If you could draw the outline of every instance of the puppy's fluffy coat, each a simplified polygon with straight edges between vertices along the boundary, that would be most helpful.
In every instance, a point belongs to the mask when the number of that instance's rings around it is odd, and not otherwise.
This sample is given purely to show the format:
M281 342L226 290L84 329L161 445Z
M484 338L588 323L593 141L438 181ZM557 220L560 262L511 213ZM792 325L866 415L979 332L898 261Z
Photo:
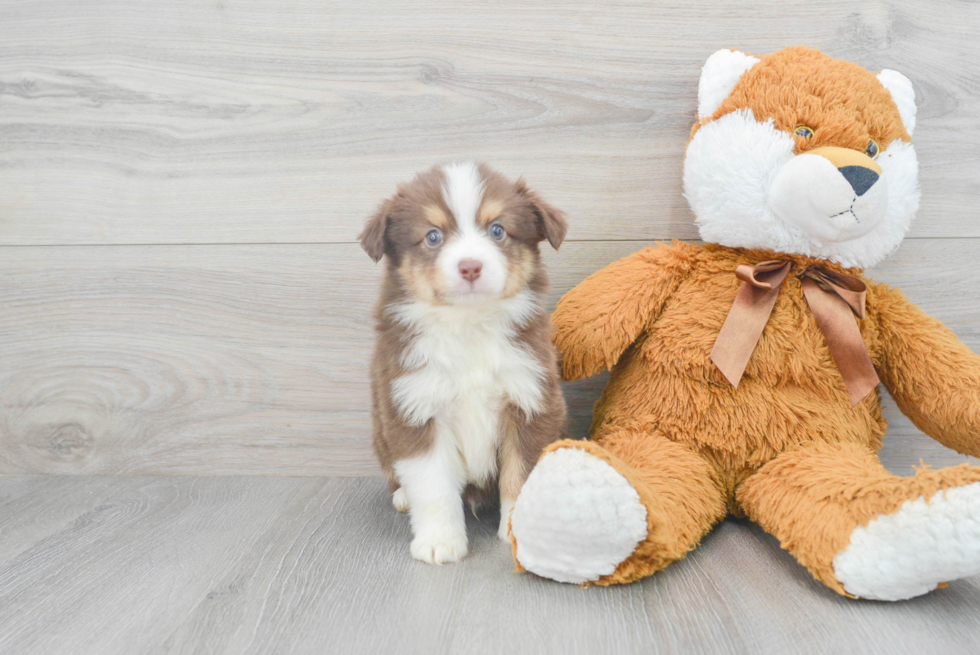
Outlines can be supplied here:
M377 309L377 343L372 366L373 442L398 510L409 512L414 536L410 551L415 558L431 563L455 562L465 555L468 547L462 497L467 488L485 492L498 483L501 509L499 535L506 540L509 515L520 489L544 446L563 436L566 409L559 384L556 352L550 342L551 325L541 302L548 285L537 244L546 239L557 249L567 232L564 216L529 190L521 179L514 184L484 165L459 163L431 169L400 188L368 221L359 238L364 249L376 261L386 257L386 272Z

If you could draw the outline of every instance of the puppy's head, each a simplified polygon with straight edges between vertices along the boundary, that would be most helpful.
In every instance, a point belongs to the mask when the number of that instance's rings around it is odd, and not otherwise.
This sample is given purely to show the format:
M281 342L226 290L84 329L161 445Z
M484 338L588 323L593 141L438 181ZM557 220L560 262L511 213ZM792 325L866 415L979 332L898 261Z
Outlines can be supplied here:
M359 238L363 249L376 261L387 256L389 266L404 292L416 300L437 304L460 304L508 298L543 281L538 244L546 238L556 250L564 238L567 227L562 213L544 202L519 179L515 184L486 166L472 163L455 163L430 169L399 189L368 221Z

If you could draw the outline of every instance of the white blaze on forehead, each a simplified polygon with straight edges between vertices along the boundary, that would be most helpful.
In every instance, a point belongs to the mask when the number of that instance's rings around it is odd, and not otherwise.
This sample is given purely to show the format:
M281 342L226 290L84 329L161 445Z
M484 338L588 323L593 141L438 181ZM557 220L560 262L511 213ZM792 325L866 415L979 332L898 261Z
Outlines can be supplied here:
M464 162L450 164L443 167L445 178L442 189L443 197L446 203L453 214L460 230L464 232L475 231L476 227L476 215L483 196L484 184L476 165L471 162Z
M450 301L478 301L500 296L506 285L508 266L506 258L497 245L477 223L477 213L482 202L485 186L477 166L471 162L447 164L442 170L445 176L442 188L443 197L455 220L457 232L449 232L437 259L437 265L442 272L448 292L446 299ZM480 276L473 283L463 279L459 271L459 263L465 260L474 260L482 266Z

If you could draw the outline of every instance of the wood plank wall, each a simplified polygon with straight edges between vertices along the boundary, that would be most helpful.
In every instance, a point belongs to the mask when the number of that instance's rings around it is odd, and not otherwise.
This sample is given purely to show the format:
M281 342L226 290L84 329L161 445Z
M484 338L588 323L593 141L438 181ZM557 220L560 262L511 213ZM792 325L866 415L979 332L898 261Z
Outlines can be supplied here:
M809 45L872 68L894 67L912 79L920 103L916 142L921 164L922 210L903 249L875 271L947 323L975 350L980 350L980 84L980 3L954 0L875 2L820 0L769 2L393 2L313 0L124 1L8 0L0 5L0 473L376 475L369 446L366 365L371 342L369 311L380 274L353 241L364 218L396 185L422 167L456 158L483 158L511 176L524 174L535 189L570 215L570 238L559 254L548 253L555 299L589 273L653 240L697 237L680 186L681 161L695 107L697 79L704 58L722 46L762 53L793 44ZM964 460L921 435L888 403L892 429L883 457L893 467L925 460L939 465ZM583 434L603 377L567 386L575 431Z

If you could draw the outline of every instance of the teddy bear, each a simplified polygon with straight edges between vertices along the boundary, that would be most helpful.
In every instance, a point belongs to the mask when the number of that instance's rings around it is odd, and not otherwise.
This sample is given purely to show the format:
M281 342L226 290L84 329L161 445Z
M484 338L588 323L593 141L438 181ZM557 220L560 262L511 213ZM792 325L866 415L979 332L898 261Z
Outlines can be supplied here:
M980 457L980 358L897 290L862 275L898 248L918 207L917 160L911 139L916 119L915 95L909 79L894 70L871 71L812 49L793 47L758 57L721 49L706 60L699 82L697 118L684 156L683 187L704 245L676 242L651 246L596 272L562 297L552 318L564 379L577 380L610 368L610 379L595 406L590 440L561 440L544 449L511 513L511 539L517 567L560 582L606 585L636 581L683 557L727 514L749 518L771 534L820 582L843 596L885 600L909 599L980 571L980 467L919 468L911 478L886 471L877 456L886 427L877 386L881 381L904 413L929 436L960 453Z

